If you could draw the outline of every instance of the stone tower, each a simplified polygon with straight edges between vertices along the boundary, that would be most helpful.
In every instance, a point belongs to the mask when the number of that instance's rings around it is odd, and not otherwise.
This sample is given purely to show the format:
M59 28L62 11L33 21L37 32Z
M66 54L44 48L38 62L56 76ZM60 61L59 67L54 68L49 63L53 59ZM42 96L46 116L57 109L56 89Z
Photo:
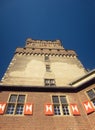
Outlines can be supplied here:
M78 59L76 53L72 50L68 50L64 49L64 48L59 40L53 41L34 40L33 40L29 38L29 39L26 40L26 44L25 47L16 49L15 54L4 76L2 80L2 84L15 85L39 86L41 86L45 87L47 83L47 87L48 86L48 82L52 82L53 85L57 87L69 86L72 81L76 80L87 73L85 69L81 63Z

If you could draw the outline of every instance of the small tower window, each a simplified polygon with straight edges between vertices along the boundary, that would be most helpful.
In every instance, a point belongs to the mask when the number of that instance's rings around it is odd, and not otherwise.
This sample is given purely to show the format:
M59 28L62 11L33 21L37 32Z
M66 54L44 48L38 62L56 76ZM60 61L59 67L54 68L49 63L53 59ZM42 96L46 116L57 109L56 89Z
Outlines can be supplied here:
M50 72L50 65L46 65L46 71L49 72Z
M49 56L47 55L45 55L45 61L49 61Z
M51 87L55 86L55 80L53 79L46 79L44 80L45 84L46 87Z

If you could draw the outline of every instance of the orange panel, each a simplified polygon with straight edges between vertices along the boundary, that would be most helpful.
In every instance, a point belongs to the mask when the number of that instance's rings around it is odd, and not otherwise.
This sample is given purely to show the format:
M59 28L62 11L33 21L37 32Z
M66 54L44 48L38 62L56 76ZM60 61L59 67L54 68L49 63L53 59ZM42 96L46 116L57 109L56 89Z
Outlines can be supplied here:
M46 103L44 109L45 115L53 115L54 113L53 109L53 105L49 103L47 105Z
M70 105L72 112L73 115L80 115L80 111L79 110L77 104L70 104Z
M6 103L0 103L0 114L4 114L5 106L6 108Z
M94 112L94 108L92 106L91 102L87 101L82 103L84 104L83 105L85 110L87 114Z
M32 115L33 113L33 104L31 103L26 103L24 107L24 114L27 115Z

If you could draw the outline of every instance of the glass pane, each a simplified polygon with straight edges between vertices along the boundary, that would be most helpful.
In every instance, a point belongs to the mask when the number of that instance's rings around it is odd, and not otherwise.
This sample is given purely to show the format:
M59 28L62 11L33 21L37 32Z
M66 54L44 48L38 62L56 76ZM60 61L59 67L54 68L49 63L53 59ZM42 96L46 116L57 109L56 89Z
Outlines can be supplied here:
M66 96L60 96L60 100L62 104L67 104Z
M59 101L58 96L54 96L52 97L53 103L59 103Z
M65 115L69 115L69 110L67 105L62 105L63 114Z
M50 80L49 79L45 79L45 83L48 84L50 83Z
M22 104L18 104L16 108L16 113L14 114L22 114L23 112L23 105Z
M89 90L87 93L90 98L91 99L95 98L95 92L93 90Z
M55 81L56 80L52 79L50 80L51 84L55 84Z
M13 114L15 106L14 104L8 104L6 112L6 114Z
M16 102L23 103L24 103L25 99L25 95L19 95L18 97L18 101Z
M17 96L18 95L11 95L9 101L10 102L16 102Z
M54 105L54 111L55 115L61 115L60 108L60 106L56 105Z

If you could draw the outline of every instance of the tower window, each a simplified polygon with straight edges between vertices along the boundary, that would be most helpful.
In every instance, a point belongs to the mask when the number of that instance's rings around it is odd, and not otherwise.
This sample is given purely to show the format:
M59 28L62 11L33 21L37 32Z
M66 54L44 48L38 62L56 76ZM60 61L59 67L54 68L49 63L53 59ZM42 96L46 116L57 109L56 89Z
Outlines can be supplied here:
M54 114L57 115L70 115L69 108L67 101L66 96L52 96L52 100L54 108Z
M45 55L45 61L49 61L49 56L47 55Z
M45 84L46 87L51 87L55 86L55 80L53 79L46 79L44 80Z
M50 65L46 65L46 71L49 72L50 72Z
M95 88L93 89L92 89L88 91L87 90L87 94L94 106L95 106Z
M11 94L8 101L7 105L6 114L11 114L18 115L22 115L23 113L24 105L25 99L25 95L13 94Z

